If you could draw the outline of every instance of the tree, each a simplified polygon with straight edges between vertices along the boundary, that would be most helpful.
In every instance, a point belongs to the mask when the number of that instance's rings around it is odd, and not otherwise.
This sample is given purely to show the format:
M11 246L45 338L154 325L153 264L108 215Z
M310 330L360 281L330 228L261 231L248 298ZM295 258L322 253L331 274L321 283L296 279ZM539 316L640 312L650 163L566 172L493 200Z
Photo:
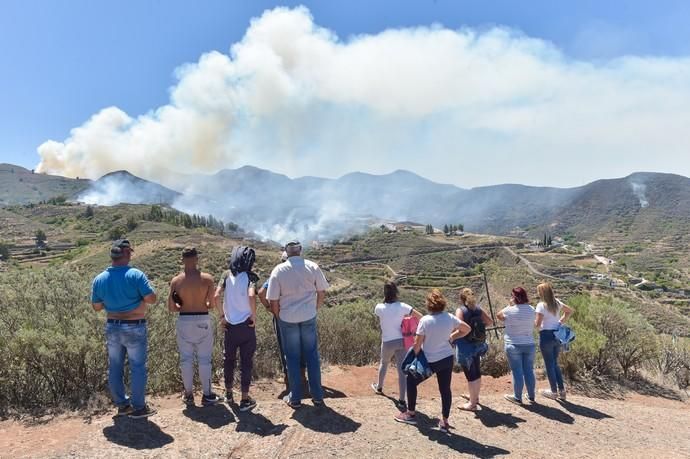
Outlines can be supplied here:
M136 220L134 216L131 215L127 218L126 225L128 231L133 231L138 226L138 222Z
M8 245L4 243L0 242L0 260L6 261L10 258L11 254Z
M164 217L162 209L160 205L152 205L149 214L149 220L154 221L160 222L163 221L163 217Z
M549 234L547 241L547 244L550 248L552 245L552 236Z
M543 240L543 247L548 247L547 243L548 241L547 242L547 237L546 233L544 233Z
M449 226L446 224L444 224L444 229L443 227L444 234L449 234L450 230Z
M87 206L84 212L84 217L86 218L90 218L94 216L94 211L92 206L88 205Z
M46 242L47 238L46 233L41 229L40 229L35 232L35 238L37 243L42 243Z
M111 228L108 234L109 239L111 240L115 240L122 239L126 233L126 229L124 227L120 226L116 226Z
M462 224L458 224L457 226L459 231L462 232L464 232L464 225Z

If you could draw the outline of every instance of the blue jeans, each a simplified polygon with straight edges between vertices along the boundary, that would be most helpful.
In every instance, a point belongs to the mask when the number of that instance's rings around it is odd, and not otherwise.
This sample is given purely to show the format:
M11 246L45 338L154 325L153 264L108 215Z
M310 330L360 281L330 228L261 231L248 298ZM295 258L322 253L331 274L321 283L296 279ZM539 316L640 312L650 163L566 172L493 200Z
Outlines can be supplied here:
M520 345L516 344L506 344L505 348L512 373L512 379L515 399L522 400L523 387L526 386L528 397L532 401L535 397L535 390L536 382L533 368L535 356L535 344Z
M558 358L561 348L561 344L554 334L554 330L542 330L540 333L540 348L543 358L547 376L552 392L564 391L564 384L562 374L558 364Z
M301 402L302 395L301 372L300 361L305 360L310 390L314 400L323 400L324 396L321 384L320 358L318 350L318 344L316 318L314 318L303 322L295 323L286 322L279 319L279 323L283 348L286 359L291 402L296 403Z
M131 377L131 403L134 409L140 409L145 407L145 392L147 380L147 329L146 324L122 324L106 323L105 331L109 363L108 381L113 402L120 407L130 404L130 399L126 396L124 381L124 374L125 354L128 358Z

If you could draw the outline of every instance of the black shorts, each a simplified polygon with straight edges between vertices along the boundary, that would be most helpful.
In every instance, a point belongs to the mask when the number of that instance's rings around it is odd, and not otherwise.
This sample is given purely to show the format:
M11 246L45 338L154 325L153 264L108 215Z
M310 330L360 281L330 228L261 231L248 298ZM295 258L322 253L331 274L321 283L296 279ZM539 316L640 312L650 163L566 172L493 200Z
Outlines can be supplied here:
M480 356L473 356L472 363L469 368L462 366L463 371L468 382L475 381L481 377L480 362Z

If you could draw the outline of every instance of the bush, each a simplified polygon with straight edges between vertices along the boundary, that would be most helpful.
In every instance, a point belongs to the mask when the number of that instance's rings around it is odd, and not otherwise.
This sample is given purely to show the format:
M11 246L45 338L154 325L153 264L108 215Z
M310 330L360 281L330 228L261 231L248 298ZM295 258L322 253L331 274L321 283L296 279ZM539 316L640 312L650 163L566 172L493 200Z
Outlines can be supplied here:
M108 233L108 238L111 240L117 240L123 238L126 233L126 229L124 227L120 226L115 226L110 229Z
M598 374L614 374L618 371L622 372L623 377L628 378L630 369L637 369L644 363L654 358L657 352L657 343L654 330L644 318L627 304L610 297L579 296L571 299L569 303L575 310L572 319L572 324L577 336L572 352L563 356L568 375L572 377L583 371Z
M9 247L7 244L0 242L0 260L6 261L9 260L9 259L11 255Z
M658 337L658 345L659 351L653 362L656 370L663 375L670 376L680 389L687 389L690 385L690 343L679 338L673 338L663 335Z

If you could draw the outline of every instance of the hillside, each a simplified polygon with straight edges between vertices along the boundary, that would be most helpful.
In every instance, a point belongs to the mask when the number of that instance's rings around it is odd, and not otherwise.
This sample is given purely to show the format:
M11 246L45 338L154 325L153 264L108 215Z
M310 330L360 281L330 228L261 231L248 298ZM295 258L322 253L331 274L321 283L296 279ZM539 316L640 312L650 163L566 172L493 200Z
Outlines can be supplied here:
M171 204L182 195L181 194L156 183L145 180L135 176L126 171L117 171L105 175L92 183L87 190L74 197L75 200L89 204L112 205L123 203L136 204Z
M36 203L60 196L71 197L88 188L91 180L77 179L35 173L22 167L9 164L0 164L0 207L19 204Z
M213 175L187 175L175 182L175 190L134 176L125 171L113 172L92 183L38 174L13 166L5 165L0 168L0 204L8 205L34 202L61 195L93 204L110 205L122 202L141 204L164 203L191 214L214 215L227 221L233 221L265 237L284 239L297 236L306 240L334 238L360 231L375 221L415 221L442 226L447 223L463 223L467 231L494 234L522 234L532 237L541 237L545 231L562 236L569 234L614 246L669 237L668 243L680 237L682 246L690 230L690 179L673 174L637 173L624 178L601 180L580 187L567 189L508 184L467 189L435 183L408 171L398 171L383 175L352 173L337 179L310 177L292 179L286 176L250 166L220 171Z

